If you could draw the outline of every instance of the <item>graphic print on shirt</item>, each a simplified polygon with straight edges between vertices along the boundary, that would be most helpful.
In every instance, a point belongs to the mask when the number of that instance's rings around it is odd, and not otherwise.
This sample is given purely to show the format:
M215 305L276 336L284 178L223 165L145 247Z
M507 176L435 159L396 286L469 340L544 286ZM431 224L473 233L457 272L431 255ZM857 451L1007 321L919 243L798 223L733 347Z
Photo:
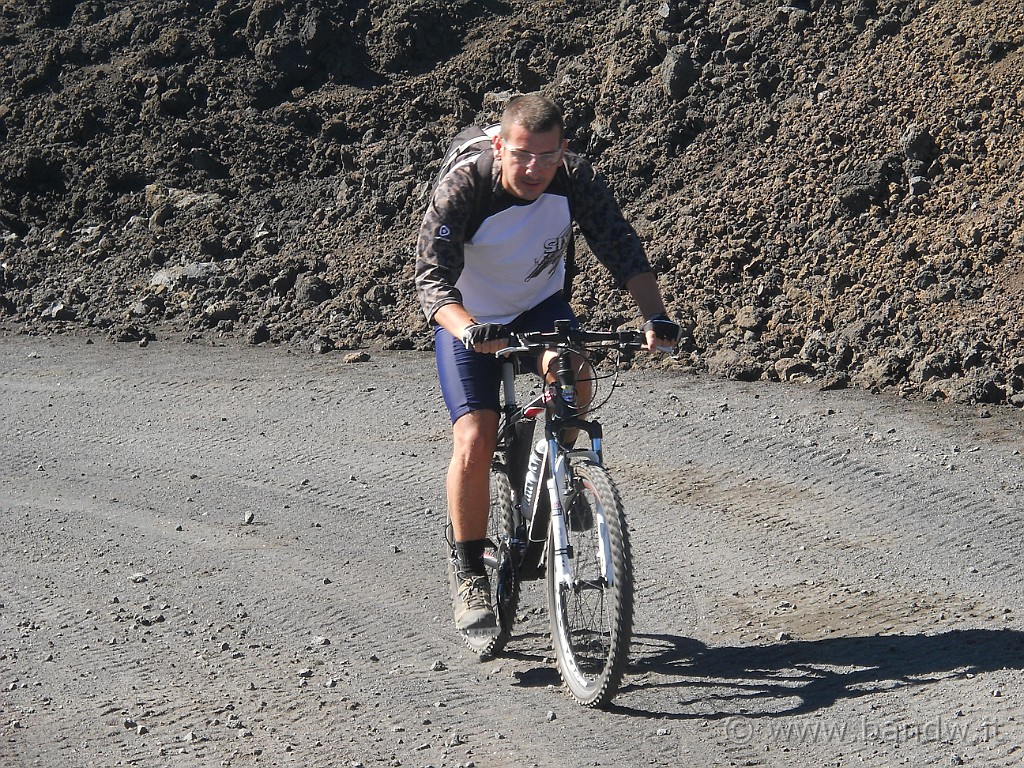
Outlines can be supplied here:
M464 243L464 264L455 286L467 311L480 322L508 323L517 316L564 288L565 263L572 223L567 197L549 192L527 205L511 205L492 214L483 221L471 239Z
M534 269L529 272L524 280L529 281L539 276L547 269L549 277L553 275L565 257L566 251L571 235L571 223L560 235L545 242L543 256L537 260Z

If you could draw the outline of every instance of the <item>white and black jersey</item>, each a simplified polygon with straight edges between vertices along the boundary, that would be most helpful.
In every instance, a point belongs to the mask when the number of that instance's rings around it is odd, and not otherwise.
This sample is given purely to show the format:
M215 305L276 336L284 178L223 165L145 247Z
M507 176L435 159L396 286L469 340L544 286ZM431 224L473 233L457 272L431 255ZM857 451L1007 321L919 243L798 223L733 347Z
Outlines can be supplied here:
M456 168L438 184L419 230L415 279L418 298L428 321L444 304L459 303L479 322L506 323L564 288L567 254L571 252L574 220L598 260L607 267L620 285L650 268L638 236L625 219L607 186L584 159L569 151L548 189L536 201L526 202L507 193L500 184L500 164L486 151L478 162Z

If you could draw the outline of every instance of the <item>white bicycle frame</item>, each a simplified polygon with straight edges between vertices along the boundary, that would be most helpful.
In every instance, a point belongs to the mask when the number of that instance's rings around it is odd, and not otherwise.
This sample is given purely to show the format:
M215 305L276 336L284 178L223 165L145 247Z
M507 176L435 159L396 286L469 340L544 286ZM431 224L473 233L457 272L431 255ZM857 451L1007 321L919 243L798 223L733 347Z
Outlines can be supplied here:
M575 591L576 585L572 577L568 536L563 500L566 496L567 475L566 464L569 458L582 458L601 467L601 438L594 438L590 449L573 449L567 452L562 451L554 438L548 438L546 452L546 486L550 502L550 514L551 540L554 550L547 553L548 566L554 569L555 583L566 590ZM603 509L599 504L597 509L592 510L594 517L594 525L598 526L599 542L598 555L600 567L607 585L612 586L615 580L610 551L607 526ZM510 361L503 365L503 382L505 406L516 406L515 381L515 367ZM539 487L533 492L539 494Z
M599 444L590 450L573 449L567 453L559 451L557 441L550 439L548 443L548 479L546 483L550 501L550 522L553 551L548 552L549 567L554 569L555 583L567 590L575 591L576 586L572 574L564 500L567 492L567 479L566 464L569 458L580 457L600 466ZM607 586L612 586L615 580L610 555L610 545L603 507L598 504L592 511L594 516L593 524L597 527L599 538L598 559Z

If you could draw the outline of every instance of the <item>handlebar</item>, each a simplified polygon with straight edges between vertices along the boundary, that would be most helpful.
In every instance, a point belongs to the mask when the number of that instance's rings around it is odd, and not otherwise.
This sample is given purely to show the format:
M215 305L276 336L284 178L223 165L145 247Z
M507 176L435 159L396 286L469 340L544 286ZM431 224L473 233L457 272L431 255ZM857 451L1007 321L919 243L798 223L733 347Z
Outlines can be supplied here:
M557 321L553 332L526 332L509 334L509 346L494 353L499 356L520 352L536 354L548 350L568 349L578 351L597 348L615 348L621 350L638 350L643 348L646 342L645 335L639 331L597 331L572 328L567 321Z

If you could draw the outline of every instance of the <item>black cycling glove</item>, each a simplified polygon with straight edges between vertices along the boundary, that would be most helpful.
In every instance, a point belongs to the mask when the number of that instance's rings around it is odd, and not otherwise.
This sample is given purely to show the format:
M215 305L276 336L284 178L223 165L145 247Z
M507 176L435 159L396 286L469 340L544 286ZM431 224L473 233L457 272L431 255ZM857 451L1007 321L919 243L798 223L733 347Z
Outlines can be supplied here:
M468 326L463 332L461 339L462 342L468 350L474 350L476 345L509 337L509 333L504 325L496 323L479 323Z
M645 331L654 331L655 335L657 339L669 342L674 346L677 345L682 335L682 329L680 325L670 320L666 314L659 314L654 316L644 323L641 330Z

